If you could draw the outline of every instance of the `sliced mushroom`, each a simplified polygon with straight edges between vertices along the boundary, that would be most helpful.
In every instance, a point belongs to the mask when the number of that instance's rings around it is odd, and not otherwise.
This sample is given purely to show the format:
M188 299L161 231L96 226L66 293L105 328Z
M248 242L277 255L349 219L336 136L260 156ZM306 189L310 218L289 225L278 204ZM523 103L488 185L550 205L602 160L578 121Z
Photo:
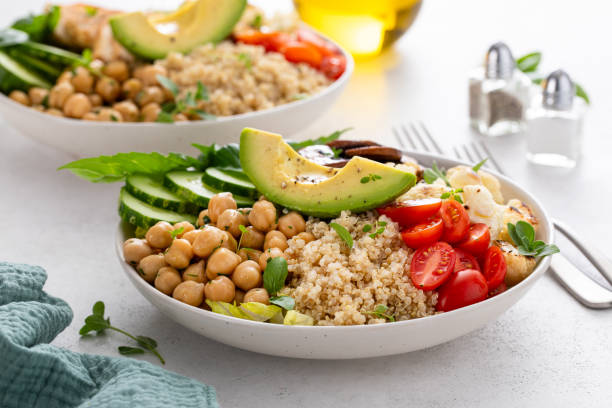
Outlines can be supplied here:
M302 148L297 152L305 158L314 162L320 165L331 167L343 167L348 161L342 158L336 158L334 152L331 147L324 145L313 145Z
M336 149L347 149L360 147L373 146L379 146L381 145L373 141L365 140L335 140L328 143L327 142L327 146Z
M344 155L348 157L359 156L367 158L378 161L386 162L390 161L395 162L400 162L402 159L402 152L399 150L391 147L377 146L367 146L365 147L353 148L344 150Z

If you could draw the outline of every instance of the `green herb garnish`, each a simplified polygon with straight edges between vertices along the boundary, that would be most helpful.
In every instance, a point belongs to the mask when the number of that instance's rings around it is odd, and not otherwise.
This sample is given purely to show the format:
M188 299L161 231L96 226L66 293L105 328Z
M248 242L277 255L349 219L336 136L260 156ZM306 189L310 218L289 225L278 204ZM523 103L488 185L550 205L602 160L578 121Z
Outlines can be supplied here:
M363 184L373 181L373 182L377 180L382 179L382 176L375 174L368 174L370 175L361 178L360 181Z
M252 60L250 55L246 53L240 53L237 57L239 61L243 62L244 65L246 69L250 70L252 67Z
M463 204L463 200L459 194L463 192L463 191L462 187L458 189L453 189L450 191L442 193L440 197L442 199L447 199L452 197L454 200L462 204Z
M144 336L135 336L123 330L111 325L110 318L104 318L105 306L102 301L98 301L93 305L92 310L93 313L85 318L85 325L80 329L79 334L84 336L93 331L94 331L98 334L105 332L107 330L113 330L126 336L137 342L141 348L130 347L128 346L120 346L119 351L121 355L140 354L144 353L144 348L157 356L161 363L165 365L165 361L157 350L157 342L152 338ZM134 350L142 350L142 352L136 351Z
M22 43L28 41L28 35L23 31L10 28L0 29L0 48L14 45Z
M483 165L485 164L488 159L489 158L486 158L484 159L472 167L472 169L474 172L478 172Z
M371 231L373 227L371 226L373 225L367 224L365 225L364 226L362 230L363 232L367 232Z
M260 29L263 23L263 18L261 14L257 14L259 15L256 15L252 21L251 20L250 26L255 29Z
M514 225L510 223L507 224L508 233L520 254L527 256L543 257L560 252L559 248L555 244L548 245L539 240L535 241L535 231L532 225L527 222L521 220Z
M171 238L174 240L177 236L183 233L184 229L184 227L180 227L180 228L170 231Z
M269 299L270 303L281 307L286 310L293 310L295 306L295 301L292 297L284 295L280 295L282 296L274 296Z
M284 286L288 272L287 261L282 257L269 258L263 274L263 283L264 287L271 297L274 295Z
M312 140L308 140L301 142L287 142L293 149L297 151L305 147L313 145L322 145L338 139L342 134L354 128L350 127L344 129L335 131L329 135L320 137Z
M241 242L245 233L247 232L247 228L243 225L241 224L240 223L238 227L241 232L236 251L237 253L240 249L241 247Z
M98 13L98 9L96 7L90 6L85 6L85 9L86 13L89 17L93 17L94 16Z
M198 101L208 101L209 99L208 90L206 86L199 80L197 82L197 87L195 95L195 99Z
M516 64L518 69L525 73L535 72L537 69L541 61L541 56L542 56L541 52L532 52L521 57L517 59Z
M446 184L446 185L450 187L450 183L447 178L445 172L438 168L437 163L434 161L431 168L425 169L423 176L424 181L428 184L432 184L439 178L443 180Z
M156 77L159 83L165 88L172 93L172 94L175 98L179 93L179 89L177 85L170 79L166 77L159 74Z
M391 322L395 322L395 319L393 315L390 315L386 313L388 311L388 307L386 305L378 304L373 311L364 312L367 314L373 315L379 318L382 318L390 321Z
M349 248L350 249L352 249L353 245L353 240L351 235L346 228L339 224L333 222L329 224L331 228L333 228L340 237L346 244Z

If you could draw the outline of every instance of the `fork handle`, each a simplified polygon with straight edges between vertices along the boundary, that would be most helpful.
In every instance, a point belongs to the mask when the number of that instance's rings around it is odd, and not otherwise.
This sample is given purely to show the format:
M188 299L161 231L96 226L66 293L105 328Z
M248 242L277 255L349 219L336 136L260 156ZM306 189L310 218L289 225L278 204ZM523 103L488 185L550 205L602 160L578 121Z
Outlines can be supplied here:
M612 307L612 292L604 288L588 277L578 269L566 258L561 254L557 254L552 257L551 266L551 270L561 285L577 300L585 306L594 309L604 309Z
M559 220L553 219L553 222L556 228L564 235L577 247L609 283L612 284L612 262L593 246L588 244L582 239L568 226Z

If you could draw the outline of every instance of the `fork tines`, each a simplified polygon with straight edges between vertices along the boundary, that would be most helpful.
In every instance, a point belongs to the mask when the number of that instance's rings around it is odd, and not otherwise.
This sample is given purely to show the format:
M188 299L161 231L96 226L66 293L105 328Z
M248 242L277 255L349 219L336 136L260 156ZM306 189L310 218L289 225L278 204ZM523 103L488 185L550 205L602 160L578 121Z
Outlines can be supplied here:
M406 150L432 152L440 154L444 154L436 140L431 135L427 129L421 121L414 121L394 127L392 129L393 134L401 147Z

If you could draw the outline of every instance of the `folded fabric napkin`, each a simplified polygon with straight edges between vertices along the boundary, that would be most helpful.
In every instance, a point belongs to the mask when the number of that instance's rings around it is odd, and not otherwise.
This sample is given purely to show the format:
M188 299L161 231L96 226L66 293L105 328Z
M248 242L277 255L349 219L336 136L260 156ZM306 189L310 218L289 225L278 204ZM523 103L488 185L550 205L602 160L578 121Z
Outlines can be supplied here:
M115 358L97 355L80 354L46 344L51 341L68 326L73 316L71 308L63 300L47 295L42 288L47 277L46 273L41 267L0 262L0 407L7 408L42 407L47 408L64 407L181 407L218 408L214 389L191 379L169 372L146 362L124 358Z

